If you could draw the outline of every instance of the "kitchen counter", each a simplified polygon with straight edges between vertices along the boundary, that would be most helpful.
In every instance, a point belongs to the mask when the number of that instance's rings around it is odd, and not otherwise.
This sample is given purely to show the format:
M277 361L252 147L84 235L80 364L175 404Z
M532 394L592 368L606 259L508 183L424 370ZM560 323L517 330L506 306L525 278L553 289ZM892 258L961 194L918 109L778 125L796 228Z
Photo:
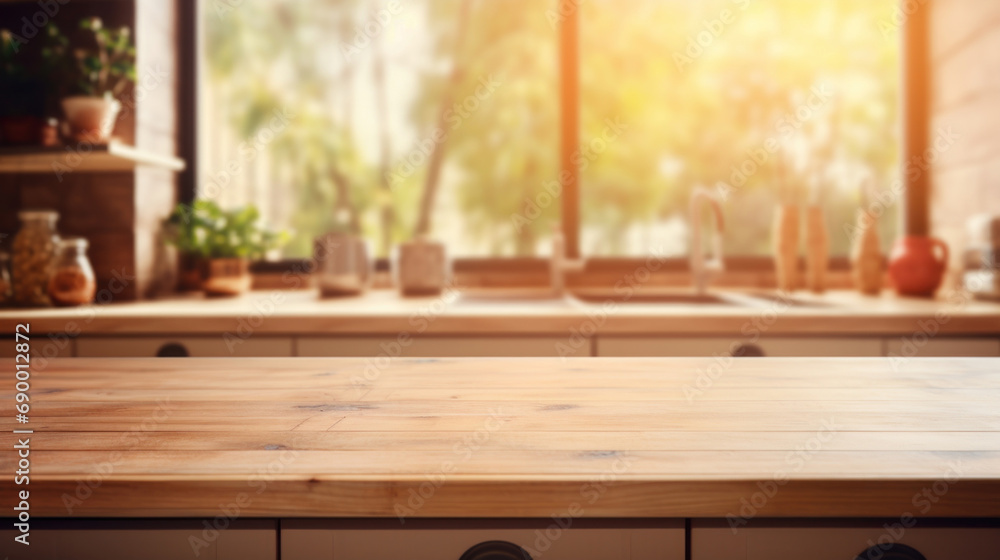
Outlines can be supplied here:
M794 293L795 302L758 300L757 305L624 303L611 300L586 303L574 300L537 301L469 296L452 291L439 298L402 298L395 292L382 290L354 298L320 300L314 291L254 292L242 297L221 300L192 297L71 309L0 310L0 333L12 333L18 323L30 323L34 332L109 335L217 334L245 329L261 335L332 334L436 334L463 335L564 334L576 330L585 333L663 335L721 335L744 334L749 329L763 329L770 335L868 335L905 334L932 329L936 335L1000 335L1000 303L975 301L957 295L933 300L899 298L889 295L869 298L853 292L839 291L817 296L803 292Z
M723 362L705 384L698 381L704 359L397 359L377 364L360 359L56 359L32 374L30 422L15 424L12 412L3 416L3 472L17 471L14 429L30 429L31 517L215 517L227 506L243 517L576 517L897 517L905 511L919 517L1000 517L1000 359L737 359ZM0 495L17 495L12 475L0 479ZM13 384L6 385L0 399L13 403Z

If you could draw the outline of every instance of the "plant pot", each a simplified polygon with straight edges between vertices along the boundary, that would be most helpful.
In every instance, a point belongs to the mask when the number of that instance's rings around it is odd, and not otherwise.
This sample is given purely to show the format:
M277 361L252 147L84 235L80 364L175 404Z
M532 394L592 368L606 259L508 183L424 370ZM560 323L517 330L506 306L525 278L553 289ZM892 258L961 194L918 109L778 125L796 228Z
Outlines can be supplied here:
M252 284L252 277L249 270L249 260L241 258L220 258L202 260L202 288L208 296L235 296L249 291Z
M122 106L117 100L107 97L75 96L62 99L62 105L68 128L68 136L74 140L102 144L108 143L114 130L117 116Z
M351 234L341 233L332 233L316 238L314 245L314 269L322 297L330 297L351 296L361 294L370 286L373 276L373 265L370 259L368 246L364 239Z
M889 273L898 294L906 296L932 297L939 287L947 267L949 252L946 244L939 239L923 236L904 236L896 241L890 254Z
M400 245L396 265L396 275L402 294L408 296L416 296L437 295L441 293L450 279L450 264L446 256L445 244L419 239Z

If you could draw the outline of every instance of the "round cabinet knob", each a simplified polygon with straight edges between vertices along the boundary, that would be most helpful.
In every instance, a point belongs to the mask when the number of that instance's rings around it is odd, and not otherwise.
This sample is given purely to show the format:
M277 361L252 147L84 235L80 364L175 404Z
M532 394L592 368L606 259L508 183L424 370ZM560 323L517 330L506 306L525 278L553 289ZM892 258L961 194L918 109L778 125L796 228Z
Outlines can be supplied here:
M460 560L532 560L532 558L524 549L517 545L506 541L487 541L476 545L467 550L461 557Z
M187 349L183 344L170 342L160 347L156 354L157 357L189 357L190 355Z
M896 543L885 545L877 545L870 547L859 554L855 560L927 560L919 551L911 547Z
M766 355L762 348L755 344L740 344L732 353L732 357L765 357Z

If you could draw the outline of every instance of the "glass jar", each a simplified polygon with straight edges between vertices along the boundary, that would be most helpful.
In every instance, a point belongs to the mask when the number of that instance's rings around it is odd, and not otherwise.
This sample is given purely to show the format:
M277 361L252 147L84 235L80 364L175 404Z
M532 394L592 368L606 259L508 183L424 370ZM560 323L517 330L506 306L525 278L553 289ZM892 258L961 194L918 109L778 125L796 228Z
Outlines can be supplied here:
M0 307L4 307L10 305L12 298L12 288L11 279L9 271L9 254L5 252L0 252Z
M54 305L63 307L84 305L93 302L96 290L96 282L95 273L87 256L88 240L81 238L67 238L60 242L58 255L55 261L48 289L49 296Z
M58 213L53 211L22 211L18 215L22 225L13 242L13 301L18 306L46 306L51 304L47 291L51 273L51 266L60 240L55 226L58 219Z

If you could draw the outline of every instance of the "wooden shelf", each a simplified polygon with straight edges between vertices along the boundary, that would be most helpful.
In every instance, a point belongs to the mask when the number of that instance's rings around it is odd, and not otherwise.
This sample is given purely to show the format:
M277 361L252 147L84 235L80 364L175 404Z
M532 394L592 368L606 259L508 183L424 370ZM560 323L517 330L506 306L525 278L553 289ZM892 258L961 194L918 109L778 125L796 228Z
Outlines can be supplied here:
M130 171L139 166L146 165L163 168L173 171L182 171L186 167L183 159L146 152L120 142L113 141L106 146L96 146L89 152L69 150L65 147L53 148L43 148L37 147L0 149L0 174L19 173L101 172Z

